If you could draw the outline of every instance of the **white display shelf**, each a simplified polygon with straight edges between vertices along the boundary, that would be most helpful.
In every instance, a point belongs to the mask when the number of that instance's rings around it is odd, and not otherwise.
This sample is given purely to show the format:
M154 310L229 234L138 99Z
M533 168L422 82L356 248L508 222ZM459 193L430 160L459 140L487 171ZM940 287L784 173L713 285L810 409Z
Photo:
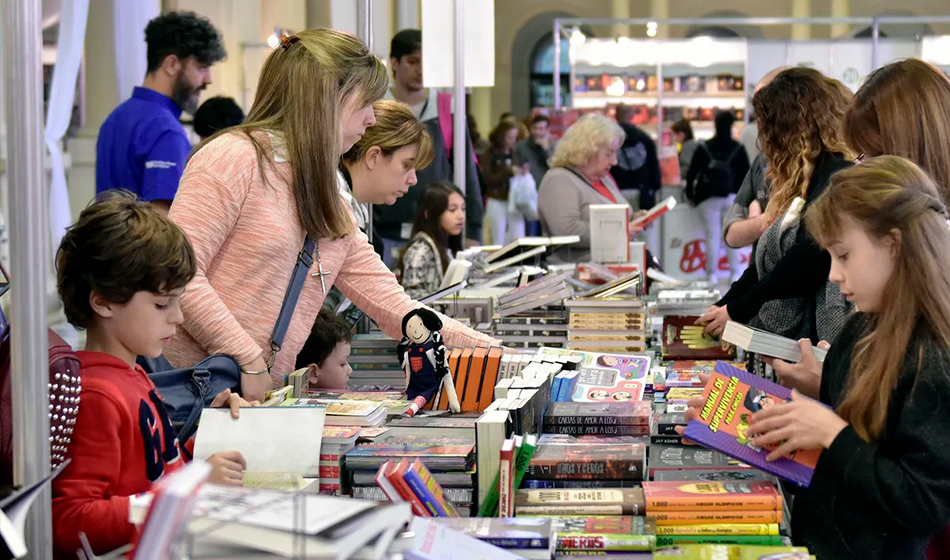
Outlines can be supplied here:
M731 92L727 93L664 93L662 99L662 107L706 108L710 107L723 108L744 109L747 104L744 92ZM600 108L620 103L653 107L657 106L658 100L656 93L634 94L627 94L620 96L606 95L600 92L580 92L574 91L573 106L577 108Z

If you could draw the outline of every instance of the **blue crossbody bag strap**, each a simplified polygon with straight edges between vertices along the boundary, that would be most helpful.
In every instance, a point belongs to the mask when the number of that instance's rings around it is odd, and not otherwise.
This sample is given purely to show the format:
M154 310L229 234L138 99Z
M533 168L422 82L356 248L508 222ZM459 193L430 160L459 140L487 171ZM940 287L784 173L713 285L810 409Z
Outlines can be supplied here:
M272 366L277 353L281 348L292 318L295 308L309 271L313 264L313 255L316 244L308 234L299 254L279 313L271 337L271 351L267 366Z

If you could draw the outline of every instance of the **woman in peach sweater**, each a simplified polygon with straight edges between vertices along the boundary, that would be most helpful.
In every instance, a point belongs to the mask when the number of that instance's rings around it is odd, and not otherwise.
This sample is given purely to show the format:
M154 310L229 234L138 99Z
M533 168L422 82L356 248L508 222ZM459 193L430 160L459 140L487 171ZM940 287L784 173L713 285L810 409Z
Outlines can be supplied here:
M282 45L273 51L262 68L255 102L244 125L214 136L198 146L185 171L169 215L187 234L195 249L199 271L180 302L185 321L165 350L165 357L176 367L186 366L217 352L233 356L243 368L241 383L245 398L258 399L291 371L329 288L335 285L394 339L401 339L401 318L417 305L406 294L361 233L339 193L336 170L340 157L374 122L372 103L383 96L389 83L385 67L356 37L335 30L317 29L282 38ZM316 242L313 265L301 293L281 350L272 353L269 340L295 263L308 233ZM451 319L444 319L443 335L448 346L499 344Z

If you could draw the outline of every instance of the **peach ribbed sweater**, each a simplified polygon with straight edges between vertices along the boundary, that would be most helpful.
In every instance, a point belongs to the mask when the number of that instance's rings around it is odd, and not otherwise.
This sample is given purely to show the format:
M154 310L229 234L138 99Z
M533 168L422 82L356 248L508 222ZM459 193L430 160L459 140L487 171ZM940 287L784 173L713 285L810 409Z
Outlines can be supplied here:
M169 216L185 231L195 249L198 271L181 300L184 322L163 353L175 368L193 364L213 353L229 354L243 364L268 351L270 338L295 262L305 237L291 189L289 163L264 166L268 182L261 181L255 150L249 140L235 133L223 135L196 153L187 165ZM381 329L396 340L401 339L401 317L416 306L377 255L361 231L337 240L322 240L319 244L327 291L333 284L380 325ZM319 279L308 275L284 342L273 367L274 386L282 384L283 377L294 369L296 355L303 346L325 297ZM448 347L499 344L453 320L443 317L443 337ZM317 270L316 258L311 273Z

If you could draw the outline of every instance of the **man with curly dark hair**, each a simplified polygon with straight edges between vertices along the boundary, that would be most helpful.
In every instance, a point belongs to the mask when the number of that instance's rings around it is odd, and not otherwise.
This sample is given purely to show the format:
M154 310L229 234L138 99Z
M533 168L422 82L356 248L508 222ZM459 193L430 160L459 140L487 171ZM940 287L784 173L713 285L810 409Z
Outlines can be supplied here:
M141 87L135 87L131 97L116 108L101 126L98 139L96 180L97 194L116 187L133 191L139 198L150 202L158 210L167 213L176 191L192 146L179 120L182 110L193 114L197 109L200 92L212 83L211 66L226 57L221 35L207 19L190 12L170 12L151 20L144 31L147 44L147 73Z

